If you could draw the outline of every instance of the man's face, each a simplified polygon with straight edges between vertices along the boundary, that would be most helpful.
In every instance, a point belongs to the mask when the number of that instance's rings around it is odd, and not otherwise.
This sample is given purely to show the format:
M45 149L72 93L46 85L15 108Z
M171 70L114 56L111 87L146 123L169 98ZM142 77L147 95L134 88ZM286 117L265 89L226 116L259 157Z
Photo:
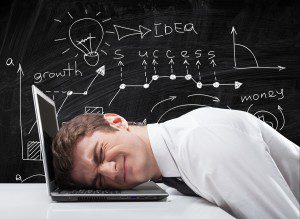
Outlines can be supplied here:
M132 188L137 185L151 179L151 171L152 163L145 144L139 136L124 129L110 133L100 131L96 131L79 139L77 144L74 149L73 158L73 163L72 178L77 184L99 188L106 188L125 189Z

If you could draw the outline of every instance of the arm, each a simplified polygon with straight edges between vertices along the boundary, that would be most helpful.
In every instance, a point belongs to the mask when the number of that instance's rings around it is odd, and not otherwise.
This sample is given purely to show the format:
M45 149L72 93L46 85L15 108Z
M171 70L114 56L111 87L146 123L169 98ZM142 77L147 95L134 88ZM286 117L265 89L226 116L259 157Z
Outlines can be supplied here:
M237 129L223 125L216 125L218 126L196 128L186 136L187 140L185 147L181 147L180 155L180 171L183 179L197 194L221 207L238 218L299 218L299 204L276 166L275 162L267 151L267 147L262 138L251 136Z

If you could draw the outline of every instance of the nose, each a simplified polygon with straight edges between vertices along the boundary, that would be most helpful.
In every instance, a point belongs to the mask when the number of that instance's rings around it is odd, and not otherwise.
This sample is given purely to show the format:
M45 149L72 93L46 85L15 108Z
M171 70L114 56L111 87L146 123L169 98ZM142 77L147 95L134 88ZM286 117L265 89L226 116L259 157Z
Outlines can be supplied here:
M103 162L103 163L99 165L98 169L98 173L102 175L103 176L107 177L112 180L115 181L117 179L118 173L116 166L116 162L114 161L111 161L107 162Z

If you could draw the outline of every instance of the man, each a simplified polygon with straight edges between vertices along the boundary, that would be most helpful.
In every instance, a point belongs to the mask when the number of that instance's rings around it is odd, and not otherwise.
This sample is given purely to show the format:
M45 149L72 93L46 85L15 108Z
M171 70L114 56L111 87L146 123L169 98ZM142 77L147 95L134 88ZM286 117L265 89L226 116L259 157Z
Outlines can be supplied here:
M251 114L241 111L213 108L207 107L194 110L178 118L158 124L149 124L145 126L137 126L131 125L122 117L116 114L87 114L76 117L62 127L53 142L54 166L58 182L62 185L125 189L133 187L146 181L169 177L180 177L191 190L196 194L217 205L238 218L299 218L299 147L284 137L272 128Z

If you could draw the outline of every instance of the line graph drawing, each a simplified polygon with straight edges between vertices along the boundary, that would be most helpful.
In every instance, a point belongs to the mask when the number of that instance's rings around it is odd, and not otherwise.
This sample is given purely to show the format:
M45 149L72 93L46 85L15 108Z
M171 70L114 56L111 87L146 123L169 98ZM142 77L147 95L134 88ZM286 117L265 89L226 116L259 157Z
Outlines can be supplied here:
M156 81L161 78L167 78L171 80L175 80L177 78L183 78L186 80L191 80L195 83L197 88L201 89L202 87L209 86L213 86L211 87L217 88L221 86L232 86L235 88L233 89L238 89L241 87L243 83L236 81L233 83L221 83L217 82L211 83L203 83L194 79L192 75L189 74L184 76L178 76L174 74L169 75L171 76L166 76L152 75L152 78L150 82L149 83L141 84L126 84L124 83L120 84L119 88L116 93L111 100L109 104L109 106L111 105L114 100L121 90L124 90L125 88L132 87L142 87L140 88L148 89L153 81Z
M19 74L19 122L20 132L20 136L22 151L22 160L33 161L41 161L42 159L42 157L40 149L40 142L36 141L28 141L25 149L23 134L22 114L22 76L24 76L24 73L21 65L19 62L19 68L18 66L17 74Z
M144 77L145 83L135 84L128 84L124 82L124 70L124 63L121 61L119 61L118 66L120 66L120 78L121 83L109 103L109 107L111 105L121 91L127 88L134 87L148 89L153 81L157 81L159 79L169 79L173 81L177 79L184 79L187 81L191 81L195 84L198 89L209 87L218 88L224 86L230 86L235 89L239 89L243 84L243 83L239 81L235 81L231 83L224 83L220 82L217 78L217 72L216 68L217 64L215 60L216 54L214 50L209 50L207 53L208 58L207 58L209 69L213 75L214 81L210 83L205 83L201 81L202 79L200 69L201 63L199 58L202 56L202 50L200 49L194 51L194 55L196 55L196 59L195 63L191 63L188 59L190 56L188 50L183 50L179 53L184 60L178 63L184 67L185 71L184 70L185 75L179 75L181 71L180 69L179 73L175 74L174 61L175 55L173 55L171 50L169 49L165 52L165 56L170 60L167 63L169 67L170 71L170 75L160 75L159 71L160 69L160 65L164 65L165 61L160 62L159 57L159 50L155 49L152 53L153 58L152 62L150 61L146 62L146 58L150 59L149 58L147 49L142 55L141 49L138 54L142 58L141 65ZM119 48L115 52L116 57L112 57L115 59L122 59L124 56ZM125 35L121 37L120 38L128 36ZM151 78L148 76L152 74ZM137 34L137 30L135 34ZM150 80L147 79L150 78Z
M20 139L22 151L21 158L22 160L33 161L41 161L40 144L38 141L28 141L25 148L24 141L23 132L22 113L22 77L24 76L24 72L22 67L20 63L19 62L17 71L17 75L19 75L19 121L20 135ZM7 59L6 64L8 66L14 66L12 58L8 58L10 59Z
M89 84L87 88L83 91L85 92L75 92L71 90L70 90L65 93L66 92L60 92L66 94L66 96L57 111L57 115L59 114L67 100L70 96L75 95L88 95L89 90L92 85L96 79L99 75L104 76L105 76L105 65L102 66L96 70L96 74L95 76ZM28 134L32 131L36 124L36 120L31 127L30 130Z
M252 51L251 49L246 46L242 44L236 43L236 37L237 33L234 26L233 26L231 30L233 46L233 52L234 66L233 68L238 70L253 69L275 69L280 71L286 69L286 67L280 66L260 66L257 59L255 55ZM236 48L239 47L246 49L251 55L252 56L255 63L256 64L252 66L242 67L238 67L236 56Z

